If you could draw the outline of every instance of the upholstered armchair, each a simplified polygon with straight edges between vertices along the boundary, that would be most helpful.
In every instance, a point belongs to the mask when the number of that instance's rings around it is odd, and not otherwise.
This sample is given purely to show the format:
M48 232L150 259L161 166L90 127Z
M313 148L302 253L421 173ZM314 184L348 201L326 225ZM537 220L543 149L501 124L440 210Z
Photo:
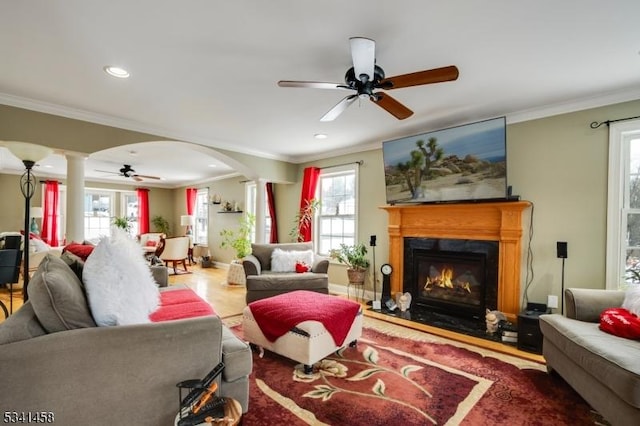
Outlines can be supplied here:
M244 258L242 263L246 277L246 304L251 302L296 290L307 290L325 294L329 294L328 277L327 273L329 264L329 260L323 257L313 255L313 246L311 242L302 243L262 244L252 244L252 254ZM291 254L295 252L306 253L311 252L312 260L308 265L311 269L301 273L296 272L295 262L288 270L284 270L276 265L272 258L276 248L282 252Z
M177 274L176 263L182 263L184 270L188 272L186 261L188 259L188 255L190 242L190 238L186 236L176 237L164 239L164 248L159 258L167 264L171 263L175 274Z

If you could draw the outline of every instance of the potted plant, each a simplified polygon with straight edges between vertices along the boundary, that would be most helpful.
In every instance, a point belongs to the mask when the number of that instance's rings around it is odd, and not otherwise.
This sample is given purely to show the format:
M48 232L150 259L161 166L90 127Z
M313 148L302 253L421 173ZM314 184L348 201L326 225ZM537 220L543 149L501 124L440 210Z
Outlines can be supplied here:
M159 215L157 215L152 218L152 223L155 229L155 231L163 234L168 235L169 231L170 228L169 223L166 219Z
M248 213L240 220L240 225L238 229L235 230L225 229L220 232L220 236L222 237L222 241L220 245L221 248L232 248L236 253L236 260L240 260L252 253L251 252L251 245L250 236L254 226L255 220L255 216Z
M370 264L369 260L366 258L367 250L366 246L363 243L359 243L355 245L350 245L340 244L340 248L338 249L331 250L330 257L345 265L348 267L347 272L349 283L359 284L364 283L366 271Z
M116 227L122 229L128 233L129 232L131 228L131 224L128 218L124 216L120 217L114 217L112 221L112 224Z
M289 234L294 242L303 242L303 238L301 232L302 229L306 229L312 227L312 220L315 214L315 211L320 207L320 201L314 198L310 200L307 200L304 207L300 209L296 216L294 220L294 225Z

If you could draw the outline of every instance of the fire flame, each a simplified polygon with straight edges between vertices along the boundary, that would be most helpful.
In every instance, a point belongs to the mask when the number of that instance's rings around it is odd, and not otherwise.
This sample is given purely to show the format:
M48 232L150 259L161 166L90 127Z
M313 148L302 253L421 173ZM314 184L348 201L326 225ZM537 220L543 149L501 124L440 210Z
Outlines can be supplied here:
M454 272L453 268L448 266L444 266L441 270L439 274L434 277L427 277L425 285L423 290L430 291L430 287L436 287L452 289L458 287L471 293L470 284L468 281L453 280L453 276Z

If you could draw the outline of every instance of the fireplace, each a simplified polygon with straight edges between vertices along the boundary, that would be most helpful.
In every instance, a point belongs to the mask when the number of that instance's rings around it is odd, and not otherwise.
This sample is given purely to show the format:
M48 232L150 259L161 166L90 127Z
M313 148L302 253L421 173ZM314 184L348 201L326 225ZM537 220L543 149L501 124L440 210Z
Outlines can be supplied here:
M408 276L413 275L415 266L412 260L407 263L407 256L412 256L405 249L405 240L422 239L438 241L440 252L456 252L461 251L447 241L464 241L463 245L472 246L489 242L496 245L497 249L490 250L497 257L485 260L487 266L491 265L488 274L496 276L497 288L487 287L478 307L474 315L478 315L483 308L497 309L503 312L510 321L515 322L520 309L521 294L520 289L522 252L521 247L521 240L523 232L522 221L522 212L531 206L527 201L506 201L502 202L428 204L422 205L397 205L381 207L388 212L389 262L394 270L391 279L391 294L408 291ZM418 303L429 303L433 305L437 302L428 298ZM430 306L442 310L443 306ZM415 279L413 286L418 286ZM469 259L476 257L472 254Z
M498 284L498 242L491 241L423 238L404 238L404 284L403 291L411 293L414 307L461 318L484 319L485 309L496 309Z

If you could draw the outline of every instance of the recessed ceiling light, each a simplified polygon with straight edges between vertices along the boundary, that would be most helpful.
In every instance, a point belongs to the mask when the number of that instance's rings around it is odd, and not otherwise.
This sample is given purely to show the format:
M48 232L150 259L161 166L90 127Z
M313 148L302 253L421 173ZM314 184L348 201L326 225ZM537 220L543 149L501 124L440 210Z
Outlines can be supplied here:
M120 67L114 66L106 66L103 68L106 73L114 77L121 78L128 78L130 75L128 71Z
M328 138L328 134L318 133L313 136L317 139L324 139Z
M208 167L214 168L218 166L215 164L210 164L209 163Z

